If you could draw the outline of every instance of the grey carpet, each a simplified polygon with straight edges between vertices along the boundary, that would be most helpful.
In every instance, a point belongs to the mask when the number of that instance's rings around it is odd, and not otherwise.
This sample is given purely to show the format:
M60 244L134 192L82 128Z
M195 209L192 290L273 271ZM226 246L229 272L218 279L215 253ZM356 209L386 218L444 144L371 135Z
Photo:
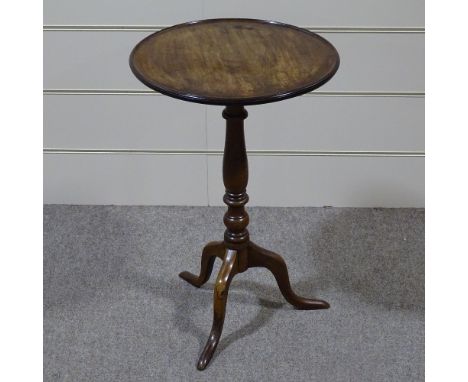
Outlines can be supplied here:
M281 254L288 264L293 288L302 295L322 298L331 303L331 309L322 311L298 311L285 303L270 273L264 269L252 269L235 277L230 290L224 332L215 356L205 371L196 371L195 364L211 327L212 309L212 288L220 263L218 259L210 281L198 290L177 277L183 269L198 273L201 248L207 241L222 239L224 208L197 207L52 206L44 206L44 381L400 381L424 381L424 210L398 209L299 208L250 208L251 223L249 227L253 241Z

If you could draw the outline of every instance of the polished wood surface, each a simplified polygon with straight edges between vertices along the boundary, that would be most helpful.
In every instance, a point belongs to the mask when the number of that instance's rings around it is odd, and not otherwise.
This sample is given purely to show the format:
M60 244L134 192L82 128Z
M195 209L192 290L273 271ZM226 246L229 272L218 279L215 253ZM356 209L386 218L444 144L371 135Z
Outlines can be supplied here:
M339 65L339 56L334 47L325 39L307 30L293 26L276 22L247 19L213 19L181 24L167 28L148 36L135 47L130 56L130 65L135 75L150 88L173 97L189 101L209 104L230 105L247 105L271 102L296 96L312 90L324 84L334 75Z
M200 271L198 276L187 271L181 272L179 276L194 286L199 287L207 282L212 272L215 259L220 258L223 262L216 281L213 300L214 310L212 328L205 346L198 360L197 367L200 371L205 369L210 361L220 340L224 323L229 286L234 276L245 271L250 268L259 267L267 268L273 275L284 298L292 305L298 309L308 310L329 308L329 304L323 300L306 298L296 295L291 286L286 263L282 257L251 242L247 228L249 218L245 208L248 198L246 190L248 179L248 165L244 134L244 120L247 116L247 112L243 106L227 106L223 112L223 116L226 120L226 137L223 160L223 178L226 191L223 199L228 208L224 216L224 221L226 228L223 241L210 242L203 248Z
M204 248L202 252L200 271L200 274L197 276L189 272L183 272L179 274L179 276L194 286L199 287L206 283L211 275L216 257L219 257L222 261L224 258L225 250L225 246L223 241L215 241L207 244Z

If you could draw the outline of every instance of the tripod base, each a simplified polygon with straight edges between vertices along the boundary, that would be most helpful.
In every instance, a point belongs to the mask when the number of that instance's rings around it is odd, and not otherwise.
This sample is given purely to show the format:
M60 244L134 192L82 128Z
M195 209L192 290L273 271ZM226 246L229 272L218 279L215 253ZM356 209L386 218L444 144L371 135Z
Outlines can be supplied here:
M197 366L199 370L204 370L210 361L219 342L223 327L229 287L234 276L245 271L249 268L258 267L264 267L270 270L276 279L279 289L286 300L295 307L302 310L325 309L329 308L329 304L323 300L309 299L301 297L295 294L291 287L286 264L280 255L260 247L249 241L246 245L236 249L228 248L223 241L208 243L204 248L202 253L200 274L198 276L188 272L183 272L178 275L194 286L199 287L206 283L211 274L216 257L223 260L214 288L214 312L212 328L206 344L200 356Z

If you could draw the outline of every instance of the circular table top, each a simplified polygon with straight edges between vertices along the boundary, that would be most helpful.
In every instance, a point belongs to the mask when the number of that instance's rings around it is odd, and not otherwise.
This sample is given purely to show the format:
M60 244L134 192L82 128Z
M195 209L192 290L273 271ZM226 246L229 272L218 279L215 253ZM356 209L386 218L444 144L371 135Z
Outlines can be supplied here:
M183 100L207 104L226 105L246 105L266 103L296 96L313 90L327 82L337 71L339 64L339 56L335 48L326 40L318 35L307 30L283 23L250 19L210 19L180 24L157 32L149 36L136 45L130 56L130 66L137 78L149 87L164 94Z

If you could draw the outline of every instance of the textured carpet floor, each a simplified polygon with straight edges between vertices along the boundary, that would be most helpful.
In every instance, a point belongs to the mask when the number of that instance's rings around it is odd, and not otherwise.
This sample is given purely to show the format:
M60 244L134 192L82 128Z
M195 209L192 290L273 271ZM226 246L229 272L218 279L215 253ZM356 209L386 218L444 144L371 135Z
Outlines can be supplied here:
M292 284L298 294L326 299L332 308L321 311L297 311L284 301L271 274L265 269L252 269L235 277L231 285L223 334L215 355L205 372L196 371L195 364L210 331L212 316L212 288L220 263L218 259L210 281L199 290L177 277L180 270L198 272L201 249L207 241L222 239L224 208L202 207L50 206L44 206L44 381L333 381L424 381L424 210L404 209L291 208L249 208L251 223L249 228L253 241L281 254L288 264Z

